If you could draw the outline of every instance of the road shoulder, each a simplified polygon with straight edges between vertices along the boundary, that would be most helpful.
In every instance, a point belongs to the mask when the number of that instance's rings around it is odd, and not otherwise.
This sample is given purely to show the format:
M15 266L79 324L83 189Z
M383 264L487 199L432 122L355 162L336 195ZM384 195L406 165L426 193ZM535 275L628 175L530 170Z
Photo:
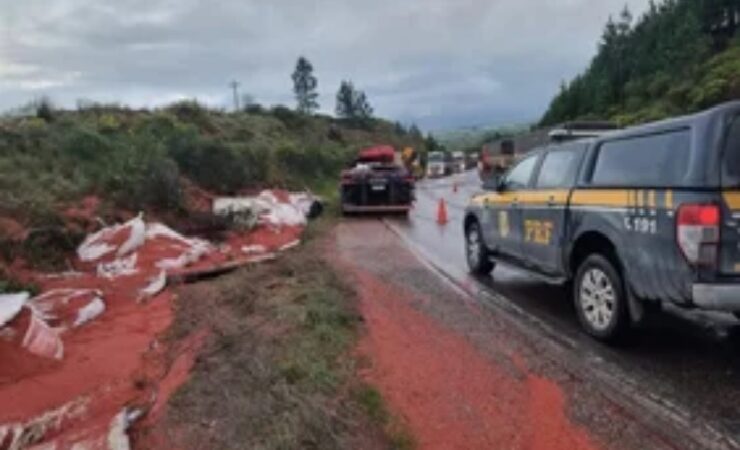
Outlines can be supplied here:
M541 352L542 347L493 313L460 294L408 251L400 240L379 222L357 220L344 222L337 228L335 263L357 288L367 331L360 348L369 364L363 375L378 386L393 410L405 420L421 448L645 448L675 448L637 419L628 415L591 385L587 379L578 378Z

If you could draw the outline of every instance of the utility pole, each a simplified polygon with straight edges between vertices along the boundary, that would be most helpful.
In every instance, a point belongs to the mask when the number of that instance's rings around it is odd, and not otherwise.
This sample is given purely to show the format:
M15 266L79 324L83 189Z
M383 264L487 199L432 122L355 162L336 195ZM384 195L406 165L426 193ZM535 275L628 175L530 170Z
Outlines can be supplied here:
M233 92L234 108L235 111L239 111L239 103L238 90L240 83L235 80L228 85L232 88Z

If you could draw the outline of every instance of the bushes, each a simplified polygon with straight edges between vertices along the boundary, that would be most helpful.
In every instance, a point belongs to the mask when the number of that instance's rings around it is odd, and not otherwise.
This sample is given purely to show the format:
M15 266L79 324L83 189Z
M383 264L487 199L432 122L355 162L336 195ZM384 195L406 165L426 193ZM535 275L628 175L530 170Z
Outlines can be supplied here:
M211 113L203 106L199 104L196 100L186 100L184 101L176 102L164 109L169 112L182 122L192 124L198 127L198 129L204 132L211 133L218 131L211 117Z
M336 181L343 165L363 146L384 143L421 148L421 142L394 132L394 126L377 121L375 130L349 129L345 124L322 117L303 116L283 107L257 113L243 112L231 114L208 110L194 102L180 102L165 109L152 112L131 110L111 105L81 105L81 111L55 111L52 122L36 116L33 109L24 117L0 118L0 216L12 217L32 230L25 242L12 241L0 235L0 260L11 261L22 257L38 267L61 268L82 236L71 234L60 217L60 212L84 196L94 194L108 201L105 207L119 207L134 212L141 210L182 211L184 203L183 178L217 194L235 194L241 190L277 186L298 189L308 187L326 194L336 192ZM194 221L190 213L187 220Z
M286 127L293 129L299 129L305 126L309 120L306 115L299 113L281 105L279 105L272 108L272 114L278 119L285 124Z
M51 124L35 117L7 119L0 126L0 145L5 150L0 156L0 203L4 209L27 213L30 208L44 212L87 194L97 194L114 200L120 206L133 209L176 209L183 203L179 180L184 176L206 189L222 194L234 193L245 188L259 188L269 185L281 185L294 188L323 186L334 182L343 164L354 155L360 146L378 143L390 143L402 146L411 144L411 140L392 133L393 126L378 127L376 131L350 130L338 123L333 126L335 132L343 135L340 142L328 137L331 121L324 117L303 116L281 106L272 112L227 114L210 111L195 102L180 102L162 110L150 112L107 107L99 110L87 109L77 112L60 112Z
M135 168L127 179L125 179L120 188L114 194L118 203L133 209L146 209L151 208L163 210L176 210L182 207L182 190L180 184L180 174L178 166L172 159L165 157L154 157L142 162L141 166Z
M190 178L202 187L219 192L226 192L235 190L242 186L246 179L243 161L231 147L216 140L198 138L189 140L175 139L170 144L169 153L182 171L184 175Z
M327 145L314 148L308 148L292 145L285 145L278 148L275 155L280 169L280 173L286 174L290 177L284 183L290 187L300 187L312 181L337 177L341 169L354 152L353 150L348 150L336 145Z

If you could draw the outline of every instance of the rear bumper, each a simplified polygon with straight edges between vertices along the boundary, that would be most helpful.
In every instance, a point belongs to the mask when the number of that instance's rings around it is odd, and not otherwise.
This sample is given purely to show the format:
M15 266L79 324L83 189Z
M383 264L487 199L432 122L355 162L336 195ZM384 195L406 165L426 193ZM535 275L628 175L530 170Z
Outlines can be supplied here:
M692 289L693 302L696 306L703 309L726 311L740 311L740 284L693 284Z
M342 205L342 210L346 212L402 212L409 211L412 206L410 205L380 205L366 206L347 204Z

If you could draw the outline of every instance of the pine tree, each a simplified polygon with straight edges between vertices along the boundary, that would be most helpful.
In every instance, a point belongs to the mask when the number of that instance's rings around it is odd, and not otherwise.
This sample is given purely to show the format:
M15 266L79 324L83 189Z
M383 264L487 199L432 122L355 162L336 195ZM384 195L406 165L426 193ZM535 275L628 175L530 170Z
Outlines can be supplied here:
M425 141L425 145L428 152L440 151L444 150L442 146L440 145L431 133L429 133L426 138Z
M409 128L409 134L412 139L419 140L423 139L423 136L419 128L416 124L412 124Z
M366 94L362 91L357 91L355 94L355 110L356 118L364 120L372 117L374 112L372 107L367 99Z
M297 110L304 114L311 114L320 107L317 101L318 95L316 91L318 84L317 78L313 74L313 66L304 56L298 58L295 70L292 75L294 85L293 89L297 100Z
M337 117L347 119L355 118L357 114L356 110L355 93L354 87L351 81L342 81L336 97L336 105L335 112Z

